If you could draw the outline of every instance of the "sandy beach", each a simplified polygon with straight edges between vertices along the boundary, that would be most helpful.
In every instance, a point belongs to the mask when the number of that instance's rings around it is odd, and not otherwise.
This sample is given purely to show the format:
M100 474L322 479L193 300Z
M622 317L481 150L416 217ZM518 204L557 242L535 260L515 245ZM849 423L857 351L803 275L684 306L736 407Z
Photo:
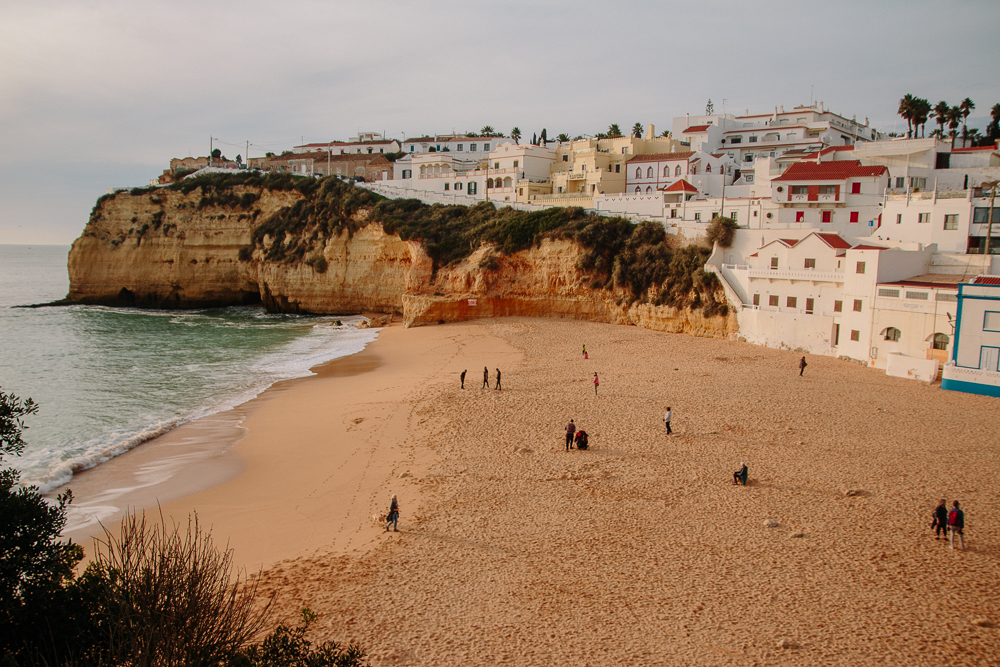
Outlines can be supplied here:
M318 376L267 392L247 409L245 438L234 447L241 468L213 488L167 502L163 512L180 521L193 509L244 566L264 569L264 590L277 594L277 620L293 620L304 605L321 615L313 637L357 642L367 649L373 665L857 665L997 665L1000 652L1000 479L1000 404L994 399L945 391L831 358L809 356L804 376L798 377L798 354L735 342L662 334L637 328L560 320L501 319L412 329L390 326L364 352L325 365ZM930 529L932 509L939 498L959 499L966 512L968 551L950 550ZM571 417L590 434L591 450L565 452L562 428ZM392 492L401 499L400 533L387 533L371 517L386 510ZM481 389L483 365L503 371L503 391ZM748 463L750 485L733 487L731 472ZM674 435L667 436L662 420L665 405L672 406ZM601 375L598 397L591 383L594 371ZM458 385L461 370L469 369L464 391Z

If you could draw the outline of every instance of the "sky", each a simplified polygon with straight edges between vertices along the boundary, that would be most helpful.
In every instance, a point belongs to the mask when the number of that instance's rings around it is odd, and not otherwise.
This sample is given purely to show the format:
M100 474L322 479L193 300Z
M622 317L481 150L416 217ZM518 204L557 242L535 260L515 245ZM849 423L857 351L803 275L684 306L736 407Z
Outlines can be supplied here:
M984 128L991 107L1000 101L1000 2L853 1L741 2L538 0L307 1L0 0L0 243L69 244L81 234L95 200L109 188L145 185L168 167L170 158L208 154L211 139L229 157L278 152L302 142L344 140L362 130L384 132L392 138L478 129L486 125L507 133L516 124L526 138L546 127L548 136L598 133L616 122L624 129L638 122L669 130L673 116L701 114L710 98L717 112L756 113L822 100L828 109L887 131L905 131L905 123L894 114L904 93L956 105L967 96L977 104L968 125Z

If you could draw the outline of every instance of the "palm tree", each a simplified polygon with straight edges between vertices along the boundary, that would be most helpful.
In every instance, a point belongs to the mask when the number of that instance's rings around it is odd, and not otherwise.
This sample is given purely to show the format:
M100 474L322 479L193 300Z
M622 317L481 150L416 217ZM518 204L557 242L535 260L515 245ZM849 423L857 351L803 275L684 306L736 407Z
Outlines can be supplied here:
M933 108L931 115L935 118L935 122L939 125L940 131L938 136L944 137L944 127L947 122L948 114L951 108L949 104L945 101L941 99Z
M561 133L557 135L557 140L561 143L570 141L570 137L566 134L565 133Z
M957 127L961 124L962 116L962 112L958 106L953 106L948 110L947 119L949 130L949 134L951 141L951 148L954 149L954 145L957 134Z
M518 127L515 126L511 131L510 136L515 142L517 145L521 136L521 132Z
M636 138L642 138L643 134L643 128L641 123L636 122L632 129L632 136Z
M1000 103L996 103L992 108L990 113L991 117L991 122L987 128L987 138L995 142L999 136L1000 138Z
M907 138L911 138L912 132L914 113L915 109L914 105L915 99L912 94L907 94L902 98L901 98L897 112L907 123L908 128L907 133Z
M973 128L965 132L963 129L963 135L968 141L970 146L976 146L983 138L978 128Z
M606 134L607 138L621 138L623 135L617 123L610 125Z
M483 127L480 131L480 135L487 137L491 137L495 135L495 129L491 126L488 125Z
M928 100L923 98L914 98L913 107L914 139L916 136L916 129L918 126L921 130L921 136L924 137L926 123L928 120L932 108Z
M975 103L968 97L961 101L958 107L962 116L963 129L962 131L963 143L968 136L967 123L967 119L971 113L975 108Z

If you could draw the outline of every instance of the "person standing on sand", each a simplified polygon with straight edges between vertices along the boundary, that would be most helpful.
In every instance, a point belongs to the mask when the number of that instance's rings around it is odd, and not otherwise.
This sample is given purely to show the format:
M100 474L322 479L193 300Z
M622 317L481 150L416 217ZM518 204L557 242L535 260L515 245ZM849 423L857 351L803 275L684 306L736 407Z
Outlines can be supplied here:
M467 370L468 369L464 370L463 370L460 376L461 384L461 388L464 389L464 381L466 376Z
M574 436L576 431L576 427L573 419L571 419L565 428L566 436L566 450L567 452L572 448Z
M946 503L946 499L941 499L934 511L934 516L931 527L936 529L936 540L940 540L942 535L947 542L948 538L948 512Z
M670 406L666 406L666 412L664 416L664 420L666 428L667 434L672 434L671 423L672 415L672 411Z
M582 354L584 359L588 359L588 354L586 349L586 345L584 344L582 347Z
M501 372L499 368L497 368L496 371L496 384L495 389L497 390L501 390L502 392L501 379Z
M596 397L598 393L599 380L598 375L595 371L593 381L595 393Z
M964 513L959 507L959 500L954 500L952 509L948 515L948 525L950 538L951 548L954 549L955 538L956 532L959 537L961 549L965 551L964 538Z
M488 369L489 368L484 366L483 385L482 389L483 388L484 388L488 389L489 387L488 381L489 377L489 373Z
M804 355L800 360L799 364L800 372L800 376L802 376L805 368L807 365L806 360Z
M391 497L391 501L389 511L387 517L386 532L390 531L388 526L393 525L393 532L398 532L399 505L398 504L397 497L394 493Z

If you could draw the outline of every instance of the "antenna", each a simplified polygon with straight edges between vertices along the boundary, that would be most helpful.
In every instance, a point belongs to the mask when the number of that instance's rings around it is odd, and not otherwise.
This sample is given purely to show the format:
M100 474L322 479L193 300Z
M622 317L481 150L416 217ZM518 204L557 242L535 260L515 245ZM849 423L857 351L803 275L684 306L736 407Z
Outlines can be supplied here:
M810 90L810 106L813 106L814 89L814 85L812 84L811 83Z

